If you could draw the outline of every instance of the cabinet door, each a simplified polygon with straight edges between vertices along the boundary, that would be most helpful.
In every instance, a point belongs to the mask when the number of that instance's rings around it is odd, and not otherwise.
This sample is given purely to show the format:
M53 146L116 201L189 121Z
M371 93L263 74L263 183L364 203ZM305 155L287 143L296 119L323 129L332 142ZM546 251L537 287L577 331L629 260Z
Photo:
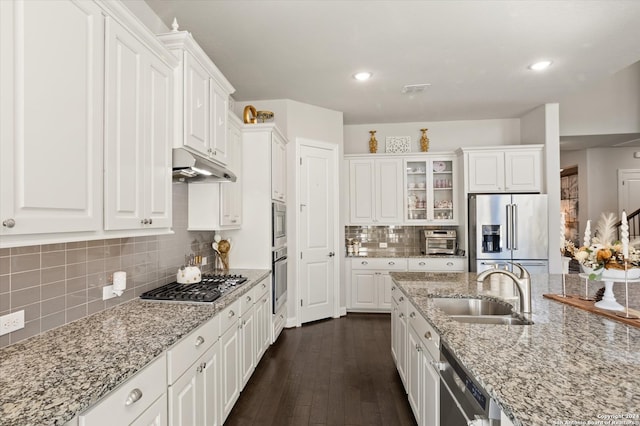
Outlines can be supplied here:
M434 160L429 163L431 173L430 184L429 182L430 193L428 205L429 213L428 215L430 220L445 224L457 223L457 218L454 214L454 209L456 201L455 163L454 159L444 158L440 160Z
M172 223L172 179L171 175L172 159L173 107L174 103L173 94L173 71L170 67L153 55L149 55L149 64L145 68L145 133L145 145L144 164L146 184L144 190L145 196L144 200L145 210L144 217L150 221L145 227L154 228L170 228Z
M144 87L142 81L145 67L144 46L123 27L110 18L106 18L106 114L105 133L106 137L105 156L105 229L141 229L144 215L145 171L144 166Z
M398 159L387 159L383 160L375 160L375 212L374 223L402 223L403 215L403 183L402 160Z
M200 367L197 360L173 385L169 386L169 413L170 421L173 426L189 426L203 423L201 396L198 383L200 371Z
M504 154L501 152L470 152L468 155L468 188L469 192L499 192L504 190Z
M408 326L407 365L406 375L408 399L417 423L421 425L421 376L420 371L422 362L422 358L419 339L413 327Z
M392 303L392 291L393 281L390 275L386 272L380 272L378 276L379 304L379 308L391 309Z
M255 369L256 345L256 329L255 310L253 306L247 312L243 312L240 321L241 324L240 329L241 343L240 341L241 361L241 389L245 386Z
M351 308L368 309L376 309L378 306L378 293L376 277L376 273L372 271L353 271L351 277Z
M221 359L221 375L220 379L221 388L219 389L220 397L220 405L222 412L222 424L231 411L240 394L240 348L238 323L236 321L221 337L220 341Z
M194 57L191 53L184 51L184 72L185 108L184 137L185 145L197 151L206 156L210 154L210 126L211 116L210 111L211 105L210 78L206 70Z
M541 189L541 150L522 151L518 150L516 151L507 151L504 153L505 159L505 187L506 191L532 191L539 192Z
M237 178L236 182L220 184L221 200L220 199L221 215L221 225L227 228L240 228L242 221L242 136L241 129L235 125L230 120L228 125L229 135L229 149L228 164L231 170L235 173Z
M397 367L398 365L398 353L397 349L398 343L397 325L399 312L397 304L392 300L391 325L391 349L392 357Z
M375 200L374 181L374 160L349 160L349 182L350 188L349 195L350 217L350 223L355 224L361 223L366 224L371 224L374 220L374 204Z
M156 400L142 415L132 422L130 426L165 426L168 424L167 415L167 396L165 392L161 397Z
M406 391L408 389L407 378L407 351L408 347L407 338L407 321L406 314L404 311L404 303L400 302L398 306L399 311L398 314L398 321L396 322L397 328L397 369Z
M278 201L286 202L286 148L284 141L280 140L275 134L272 137L272 199Z
M104 69L104 20L102 12L94 2L70 1L0 1L0 118L0 221L6 224L0 228L0 235L10 235L94 231L102 228L103 93Z
M439 426L440 385L438 373L433 365L431 365L432 358L427 351L422 351L421 360L422 398L421 405L422 411L421 415L422 419L422 425L427 426Z
M256 366L266 351L270 343L270 337L271 315L269 291L263 294L261 298L256 301L255 309L256 323ZM266 281L258 285L260 286L269 284Z
M212 79L210 80L211 96L211 158L217 162L227 165L228 155L227 125L228 103L228 97L226 93L216 85Z
M202 368L199 376L200 396L200 402L202 413L203 424L207 426L214 426L222 424L219 396L220 374L221 370L220 361L220 345L218 341L197 361Z

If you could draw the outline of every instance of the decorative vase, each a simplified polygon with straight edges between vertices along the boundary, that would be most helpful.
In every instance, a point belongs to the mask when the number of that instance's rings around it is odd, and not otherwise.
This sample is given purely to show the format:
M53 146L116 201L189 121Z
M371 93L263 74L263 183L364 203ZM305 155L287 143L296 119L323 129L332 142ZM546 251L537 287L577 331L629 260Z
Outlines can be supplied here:
M377 152L378 144L376 137L375 139L375 135L376 131L374 130L370 131L369 130L370 136L369 145L369 149L370 153L375 153Z
M424 128L425 129L420 129L422 133L422 135L420 141L421 151L423 152L427 152L429 148L429 138L428 138L426 133L428 129Z

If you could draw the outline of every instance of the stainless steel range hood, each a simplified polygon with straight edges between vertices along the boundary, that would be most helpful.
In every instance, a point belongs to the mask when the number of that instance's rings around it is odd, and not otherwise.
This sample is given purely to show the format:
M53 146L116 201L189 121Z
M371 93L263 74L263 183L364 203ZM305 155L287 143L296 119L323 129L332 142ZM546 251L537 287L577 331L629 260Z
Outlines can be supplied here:
M183 148L173 148L173 179L186 182L206 181L215 182L235 182L236 178L235 174L221 165L217 164L202 156L193 153Z

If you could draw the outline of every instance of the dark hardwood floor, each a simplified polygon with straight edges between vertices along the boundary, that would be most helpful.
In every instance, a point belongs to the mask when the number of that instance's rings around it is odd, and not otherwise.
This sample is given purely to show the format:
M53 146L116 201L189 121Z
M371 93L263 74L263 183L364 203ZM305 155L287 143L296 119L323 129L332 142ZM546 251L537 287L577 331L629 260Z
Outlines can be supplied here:
M345 317L314 322L299 328L285 329L275 344L270 347L257 367L226 422L224 426L247 425L391 425L395 426L416 425L390 352L390 316L386 314L350 314Z

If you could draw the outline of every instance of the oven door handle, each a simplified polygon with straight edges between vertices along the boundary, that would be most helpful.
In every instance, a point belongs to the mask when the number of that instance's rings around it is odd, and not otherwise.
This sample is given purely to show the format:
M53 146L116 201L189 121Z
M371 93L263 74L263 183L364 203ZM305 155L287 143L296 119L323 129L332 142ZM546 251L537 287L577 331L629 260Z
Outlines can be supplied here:
M440 371L444 370L447 366L451 368L449 364L445 362L433 362L432 366L433 365L437 371L440 378L440 382L444 385L457 407L459 411L465 419L467 426L489 426L490 424L489 420L484 417L476 415L473 420L468 417L464 409L461 405L457 398L455 393L450 387L445 378ZM453 379L457 378L457 376Z

